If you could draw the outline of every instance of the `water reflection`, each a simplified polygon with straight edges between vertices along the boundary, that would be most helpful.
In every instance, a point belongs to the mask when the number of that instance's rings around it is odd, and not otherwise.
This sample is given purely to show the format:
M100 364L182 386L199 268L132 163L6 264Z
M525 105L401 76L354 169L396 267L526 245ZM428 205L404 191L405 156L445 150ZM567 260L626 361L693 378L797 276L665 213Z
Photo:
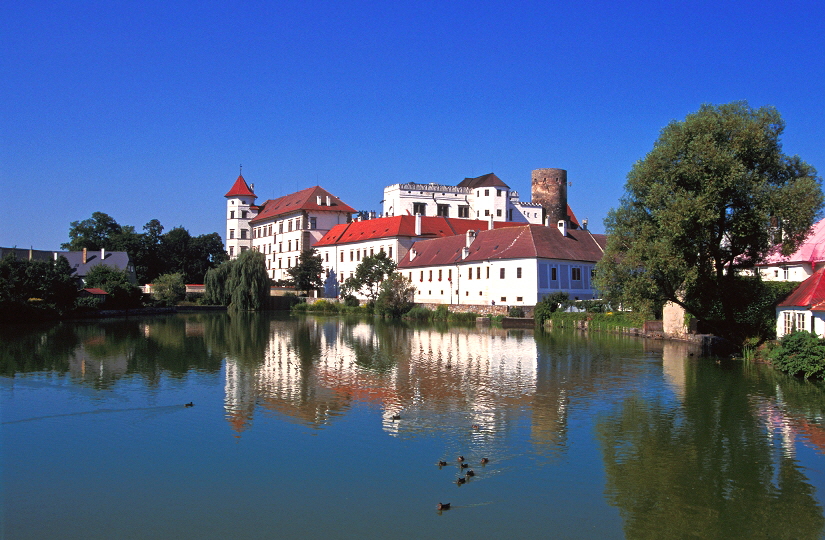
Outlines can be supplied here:
M772 537L819 538L825 526L821 495L813 486L823 484L821 469L803 464L825 455L825 393L823 386L777 374L764 366L698 358L687 345L603 334L572 331L548 333L494 328L447 328L355 319L240 313L129 319L57 325L25 330L0 327L0 362L5 388L34 381L44 373L95 394L126 384L160 394L166 380L182 384L205 375L214 397L209 426L183 424L190 435L219 447L210 437L238 446L281 436L284 425L328 437L322 455L342 444L342 430L326 429L356 416L365 447L407 452L411 462L425 446L433 463L463 454L476 466L483 455L495 460L471 481L478 485L493 477L511 475L548 497L565 487L559 478L590 485L604 509L618 508L625 537ZM28 417L3 418L5 426L37 426L37 421L104 413L152 410L152 415L183 410L137 400L119 410L112 403L95 410L84 402L76 410L44 409ZM506 496L521 496L522 487L512 486ZM300 477L288 489L302 489L304 478ZM532 479L540 468L555 474ZM205 415L206 406L185 410ZM22 398L12 404L28 412ZM317 460L301 474L311 475ZM377 474L368 468L357 474Z

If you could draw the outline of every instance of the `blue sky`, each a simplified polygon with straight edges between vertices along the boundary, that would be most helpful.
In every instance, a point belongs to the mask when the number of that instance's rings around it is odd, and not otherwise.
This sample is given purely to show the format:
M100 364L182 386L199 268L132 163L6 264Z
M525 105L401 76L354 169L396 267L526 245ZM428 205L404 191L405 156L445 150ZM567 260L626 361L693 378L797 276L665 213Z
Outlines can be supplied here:
M68 240L69 223L102 211L140 231L147 221L157 217L166 229L184 225L193 235L224 231L225 193L237 177L239 163L261 201L319 184L357 209L380 211L384 185L402 182L454 183L492 171L529 201L531 169L553 167L568 170L570 204L579 218L589 218L591 230L602 233L605 214L618 204L629 168L650 150L662 127L697 110L701 104L747 100L751 106L774 105L787 123L782 146L825 173L825 4L819 1L745 2L309 2L51 2L8 0L0 20L0 178L7 198L0 216L0 245L54 249Z

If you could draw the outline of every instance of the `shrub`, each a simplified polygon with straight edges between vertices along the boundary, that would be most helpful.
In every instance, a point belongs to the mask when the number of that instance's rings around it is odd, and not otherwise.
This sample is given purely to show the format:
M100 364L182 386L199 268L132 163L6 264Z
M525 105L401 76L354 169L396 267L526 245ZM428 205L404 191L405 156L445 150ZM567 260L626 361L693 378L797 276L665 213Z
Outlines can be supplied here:
M433 314L432 310L422 306L415 306L412 308L403 315L404 318L416 320L426 321L431 319Z
M784 336L780 341L780 345L770 352L769 356L773 364L779 369L793 375L801 374L806 378L822 378L825 374L825 343L814 334L806 331L796 331Z
M524 310L520 307L515 306L511 306L508 311L508 317L521 318L522 318L526 315L525 314Z
M355 296L351 295L345 295L343 296L344 304L345 306L350 307L359 307L360 305L360 301Z
M448 320L450 314L448 306L444 304L440 304L434 311L432 316L434 320Z

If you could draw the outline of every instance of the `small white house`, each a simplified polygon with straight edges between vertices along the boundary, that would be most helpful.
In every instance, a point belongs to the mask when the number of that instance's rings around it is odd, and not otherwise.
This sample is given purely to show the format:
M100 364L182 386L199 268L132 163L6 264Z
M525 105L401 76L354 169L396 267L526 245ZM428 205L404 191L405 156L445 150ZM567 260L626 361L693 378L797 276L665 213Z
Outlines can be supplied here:
M794 253L786 256L781 254L781 245L776 246L768 256L756 266L763 280L770 281L802 281L808 278L825 265L825 218L815 224L810 230L810 234Z
M825 268L820 268L810 277L801 283L786 299L779 303L776 309L777 319L777 339L795 330L803 330L812 332L821 337L825 336Z

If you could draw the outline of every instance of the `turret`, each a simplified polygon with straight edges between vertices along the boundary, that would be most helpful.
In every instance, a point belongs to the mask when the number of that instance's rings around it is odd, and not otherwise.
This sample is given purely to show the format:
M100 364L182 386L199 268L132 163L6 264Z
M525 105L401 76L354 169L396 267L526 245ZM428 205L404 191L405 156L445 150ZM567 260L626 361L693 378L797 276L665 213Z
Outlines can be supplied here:
M250 187L240 174L232 187L226 194L227 204L227 226L225 240L226 250L230 258L235 258L243 251L252 247L252 233L248 222L258 213L255 204L254 184Z

